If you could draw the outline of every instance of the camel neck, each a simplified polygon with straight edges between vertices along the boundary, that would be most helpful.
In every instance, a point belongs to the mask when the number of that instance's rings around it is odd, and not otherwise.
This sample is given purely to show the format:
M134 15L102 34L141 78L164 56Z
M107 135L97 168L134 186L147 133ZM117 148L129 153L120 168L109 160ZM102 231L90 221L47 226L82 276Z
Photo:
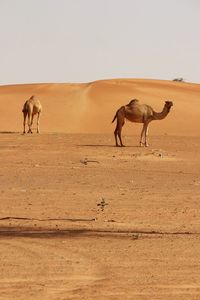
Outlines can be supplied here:
M170 110L171 109L165 106L167 105L165 105L162 111L163 112L153 112L154 121L155 120L161 120L165 118L168 114Z

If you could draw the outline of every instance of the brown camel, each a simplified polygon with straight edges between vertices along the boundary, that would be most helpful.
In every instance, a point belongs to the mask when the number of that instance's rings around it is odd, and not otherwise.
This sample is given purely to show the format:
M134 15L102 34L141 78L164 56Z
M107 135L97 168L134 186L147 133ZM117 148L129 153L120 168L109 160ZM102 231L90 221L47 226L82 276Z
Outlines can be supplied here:
M170 111L171 107L173 106L173 102L169 101L165 101L164 109L160 112L155 112L152 108L151 106L144 104L140 104L138 99L134 99L130 101L130 103L118 109L112 122L113 123L117 118L117 123L116 128L114 132L116 144L116 146L119 146L117 139L118 136L120 143L121 146L124 146L122 142L121 134L122 128L124 124L126 119L132 122L143 123L143 127L141 133L140 142L140 146L141 146L145 145L147 148L148 144L147 137L148 133L148 129L149 123L153 120L159 120L163 119L167 116Z
M34 115L38 114L37 115L37 133L39 133L39 122L40 114L42 110L42 107L40 101L33 95L25 102L22 110L24 117L24 124L23 122L24 129L23 133L25 134L26 117L28 116L28 123L29 129L27 133L32 133L32 127Z

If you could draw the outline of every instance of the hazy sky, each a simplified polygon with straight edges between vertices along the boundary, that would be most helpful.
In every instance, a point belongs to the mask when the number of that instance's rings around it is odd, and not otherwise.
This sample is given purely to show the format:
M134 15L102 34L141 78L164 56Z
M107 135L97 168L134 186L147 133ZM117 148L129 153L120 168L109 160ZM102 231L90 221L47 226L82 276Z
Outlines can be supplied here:
M0 84L47 82L87 82L100 79L123 78L141 78L170 79L177 77L182 77L187 81L200 83L200 0L0 0Z

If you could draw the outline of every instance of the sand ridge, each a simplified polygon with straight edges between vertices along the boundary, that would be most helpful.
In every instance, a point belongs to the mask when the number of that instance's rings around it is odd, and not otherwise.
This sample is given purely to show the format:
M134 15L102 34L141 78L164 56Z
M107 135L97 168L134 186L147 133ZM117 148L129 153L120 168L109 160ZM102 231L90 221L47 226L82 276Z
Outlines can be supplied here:
M66 83L56 84L33 84L6 86L0 86L0 102L1 116L0 125L1 131L21 131L22 125L22 116L21 109L24 102L33 94L39 98L43 106L43 114L41 118L41 131L46 132L86 133L110 133L114 131L114 126L111 122L116 110L121 106L127 103L134 98L138 98L141 103L145 103L151 105L155 111L161 111L164 105L164 101L169 100L174 101L174 106L170 114L165 120L154 122L150 125L150 134L163 134L189 136L199 136L199 120L200 108L199 101L200 85L182 82L155 80L129 79L114 79L112 80L102 80L89 83L75 84ZM138 134L141 129L141 125L127 122L123 132L126 134Z

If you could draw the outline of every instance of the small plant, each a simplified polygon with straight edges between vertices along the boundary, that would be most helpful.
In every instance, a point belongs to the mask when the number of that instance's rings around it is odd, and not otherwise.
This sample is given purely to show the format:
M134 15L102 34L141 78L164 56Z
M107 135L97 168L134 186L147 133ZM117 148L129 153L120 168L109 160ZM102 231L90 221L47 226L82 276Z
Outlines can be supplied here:
M132 239L134 240L138 240L139 238L139 234L138 233L134 233L133 235L132 233Z
M107 203L106 203L104 198L102 196L101 201L101 202L96 205L99 206L100 206L102 212L103 211L104 211L105 206L109 204Z

